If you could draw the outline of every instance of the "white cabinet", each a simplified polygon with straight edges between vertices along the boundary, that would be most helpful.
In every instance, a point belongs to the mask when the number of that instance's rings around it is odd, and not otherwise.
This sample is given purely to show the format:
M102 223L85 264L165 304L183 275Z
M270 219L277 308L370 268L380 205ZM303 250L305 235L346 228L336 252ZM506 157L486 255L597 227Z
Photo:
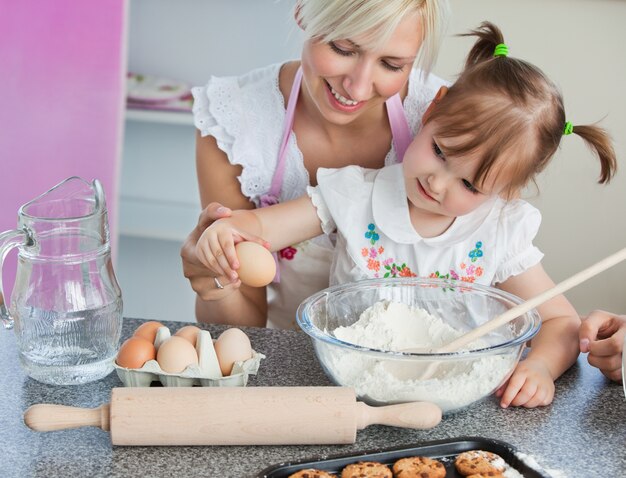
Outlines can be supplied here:
M124 296L124 314L128 317L141 317L159 320L173 320L194 321L194 295L187 280L183 276L179 252L181 244L196 222L200 209L195 171L194 146L194 129L190 114L127 110L120 187L118 259L116 270Z
M195 169L194 148L195 132L190 113L168 113L156 111L144 111L128 110L125 128L120 195L120 233L128 236L178 241L182 241L197 219L200 208Z

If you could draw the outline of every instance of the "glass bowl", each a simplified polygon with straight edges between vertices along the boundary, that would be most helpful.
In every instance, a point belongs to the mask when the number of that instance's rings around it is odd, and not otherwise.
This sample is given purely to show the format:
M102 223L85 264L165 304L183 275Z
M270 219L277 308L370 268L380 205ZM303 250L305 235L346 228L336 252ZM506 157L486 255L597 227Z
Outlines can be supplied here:
M413 401L429 401L438 404L445 414L465 408L490 395L502 385L517 365L526 343L540 330L540 317L534 309L472 343L460 351L445 353L430 353L429 349L443 345L523 301L519 298L496 288L451 280L422 278L369 279L331 287L313 295L301 303L297 311L297 322L301 329L311 337L317 357L325 372L336 385L354 388L358 398L371 405L383 405ZM355 328L361 314L375 304L387 313L382 327L370 324L360 338L347 340L345 333ZM440 319L435 321L436 327L420 316L409 317L401 315L410 308L419 308ZM415 346L421 340L419 353L402 351ZM440 330L444 330L447 335L441 337ZM385 330L391 323L395 328Z

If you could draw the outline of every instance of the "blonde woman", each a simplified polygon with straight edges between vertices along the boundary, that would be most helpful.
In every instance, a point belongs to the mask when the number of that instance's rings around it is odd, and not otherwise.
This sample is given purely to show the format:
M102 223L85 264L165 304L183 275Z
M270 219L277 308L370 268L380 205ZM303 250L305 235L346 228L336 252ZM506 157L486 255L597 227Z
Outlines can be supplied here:
M298 244L292 244L277 253L279 276L266 290L247 287L227 276L217 276L199 262L194 247L200 234L215 219L229 214L230 209L250 209L303 196L307 186L317 185L317 168L353 165L376 169L398 162L421 122L422 114L444 81L427 74L436 58L448 16L447 0L298 0L294 12L295 20L307 35L300 60L260 68L240 77L212 78L206 86L194 89L194 113L197 130L197 170L203 214L181 250L184 273L197 293L196 314L198 321L295 329L295 310L303 299L327 286L333 242L326 234Z

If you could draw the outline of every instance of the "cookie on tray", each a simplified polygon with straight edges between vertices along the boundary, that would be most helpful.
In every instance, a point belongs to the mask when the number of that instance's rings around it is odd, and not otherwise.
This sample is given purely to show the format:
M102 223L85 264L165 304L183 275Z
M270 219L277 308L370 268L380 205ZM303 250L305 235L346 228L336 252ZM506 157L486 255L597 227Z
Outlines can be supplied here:
M478 475L491 476L496 477L502 474L506 467L506 462L497 454L481 450L471 450L458 455L455 460L455 466L458 472L465 476Z
M381 463L368 461L369 462L360 462L348 465L342 470L341 478L393 478L392 472L389 467Z
M400 476L403 478L444 478L446 475L446 471L444 465L438 461L427 457L417 456L398 459L393 465L392 469L395 476Z
M465 478L505 478L505 475L499 472L488 472L489 473L482 473L469 475Z
M314 469L304 469L288 476L288 478L336 478L336 476L325 471Z

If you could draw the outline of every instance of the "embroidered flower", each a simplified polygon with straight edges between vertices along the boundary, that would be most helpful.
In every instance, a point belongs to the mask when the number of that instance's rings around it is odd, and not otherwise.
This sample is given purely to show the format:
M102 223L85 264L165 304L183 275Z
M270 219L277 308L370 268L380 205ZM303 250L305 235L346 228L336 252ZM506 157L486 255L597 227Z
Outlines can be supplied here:
M417 275L411 271L411 269L404 263L398 266L397 264L393 263L390 265L385 265L385 269L389 272L384 273L384 278L393 277L417 277Z
M377 272L380 270L380 261L377 261L373 259L369 259L368 262L368 269L373 270Z
M374 277L379 277L379 272L382 264L385 278L392 277L418 277L404 262L398 265L395 258L391 257L384 257L385 249L382 245L376 247L365 247L361 248L361 255L367 263L367 269L374 272ZM369 223L364 236L372 246L375 246L375 243L380 240L380 236L376 231L376 227L374 223Z
M469 256L472 262L476 262L479 258L483 256L483 251L481 250L482 246L482 242L480 241L475 244L476 248L470 251Z
M444 275L438 271L431 273L429 277L436 278L459 280L471 283L475 282L476 278L481 277L484 273L483 267L475 264L473 264L483 257L482 241L475 242L475 248L470 251L468 255L470 260L469 266L465 261L460 262L459 267L462 272L462 275L458 273L455 269L449 269L449 273Z
M371 244L373 245L378 241L380 237L378 233L376 233L375 228L375 224L371 223L368 226L368 230L365 234L365 238L369 239Z
M280 250L279 254L281 258L289 260L293 260L293 259L297 252L297 249L291 246L289 246L285 248L281 250Z

